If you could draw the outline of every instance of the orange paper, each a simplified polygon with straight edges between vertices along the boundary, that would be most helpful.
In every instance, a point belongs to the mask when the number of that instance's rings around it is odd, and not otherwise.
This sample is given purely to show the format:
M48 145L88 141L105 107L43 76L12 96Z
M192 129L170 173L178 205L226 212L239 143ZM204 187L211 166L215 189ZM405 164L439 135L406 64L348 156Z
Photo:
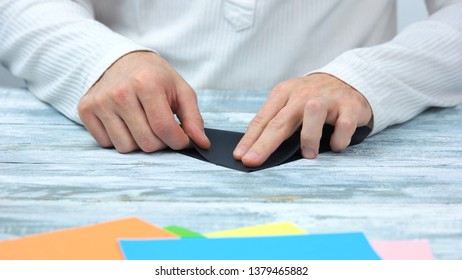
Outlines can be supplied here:
M106 222L93 225L56 231L52 232L34 235L10 240L0 241L0 259L6 259L15 260L19 259L36 260L40 259L51 260L95 260L99 259L110 260L124 259L117 243L118 238L177 238L177 236L163 229L143 221L137 218L127 218L124 219Z

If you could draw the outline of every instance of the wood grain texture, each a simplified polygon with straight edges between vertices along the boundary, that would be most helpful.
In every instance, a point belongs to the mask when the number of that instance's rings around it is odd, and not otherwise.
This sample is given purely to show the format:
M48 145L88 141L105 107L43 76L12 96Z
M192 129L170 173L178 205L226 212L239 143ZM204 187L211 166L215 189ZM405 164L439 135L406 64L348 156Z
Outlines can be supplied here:
M356 231L364 231L370 240L389 239L428 239L436 257L440 259L462 259L462 106L448 109L430 109L410 122L392 127L341 153L323 153L315 160L301 160L277 167L248 174L220 167L167 151L149 154L139 152L123 155L111 149L101 149L85 129L67 119L22 89L0 88L0 239L10 238L126 217L136 216L161 226L175 224L182 225L198 232L205 232L278 221L291 221L312 233ZM239 131L244 131L247 124L264 101L266 94L256 92L225 92L203 91L198 93L203 116L207 127Z

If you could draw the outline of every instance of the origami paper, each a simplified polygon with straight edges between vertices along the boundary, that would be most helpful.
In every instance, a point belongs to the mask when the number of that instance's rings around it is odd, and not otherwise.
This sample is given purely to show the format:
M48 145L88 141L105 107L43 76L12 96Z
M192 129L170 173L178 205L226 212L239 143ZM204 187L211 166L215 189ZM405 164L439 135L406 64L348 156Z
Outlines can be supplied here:
M178 238L174 234L143 221L137 218L129 218L76 228L67 229L24 237L10 240L0 241L0 259L7 259L14 260L23 259L36 260L40 259L53 260L89 260L104 259L108 260L123 259L117 241L118 238Z
M427 240L398 240L396 241L371 241L370 244L382 259L389 260L433 260L434 258L431 249Z
M370 244L377 254L384 260L430 260L434 259L431 249L427 240L392 240L390 241L370 241ZM246 227L214 232L203 234L207 237L219 237L260 236L282 235L301 234L306 234L306 231L289 222L281 222L279 223L275 223Z
M204 236L209 238L220 237L240 237L263 236L291 235L306 234L306 231L289 222L277 222L279 223L274 223L245 227L238 228L221 231L212 232L204 234Z
M164 229L182 238L201 237L205 237L199 233L192 231L186 228L174 225L166 227Z
M196 146L193 148L179 151L179 153L198 159L236 170L250 172L264 169L297 160L302 158L300 151L300 131L296 132L284 142L280 146L267 160L262 166L254 168L247 167L233 157L233 151L244 134L244 133L205 128L205 132L211 142L211 147L207 151ZM335 127L325 124L323 130L322 137L320 143L319 154L330 150L330 139ZM364 126L356 129L349 146L361 143L371 131L370 127Z
M159 239L132 240L122 239L119 242L125 258L131 260L370 260L381 259L374 251L362 233L340 233L336 234L319 234L270 237L211 238Z

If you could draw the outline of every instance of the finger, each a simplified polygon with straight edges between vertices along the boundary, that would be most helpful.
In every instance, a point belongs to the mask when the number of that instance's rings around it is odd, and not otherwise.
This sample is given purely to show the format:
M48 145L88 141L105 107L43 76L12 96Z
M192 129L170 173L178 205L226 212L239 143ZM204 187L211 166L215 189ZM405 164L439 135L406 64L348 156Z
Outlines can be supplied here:
M190 142L188 137L175 119L163 87L153 87L149 88L145 88L146 92L138 93L138 97L146 113L147 119L152 131L161 141L174 150L179 150L188 147Z
M136 143L126 125L120 117L114 113L112 114L102 114L98 116L105 128L114 147L121 153L126 153L134 151L139 148Z
M347 148L356 129L357 123L354 116L354 112L350 111L349 109L344 112L340 113L338 118L335 123L334 131L331 137L330 144L332 151L339 152Z
M100 146L107 148L112 147L113 145L109 136L104 126L97 116L93 114L80 114L80 117L85 127L90 133Z
M152 131L143 108L134 95L132 100L130 101L131 105L129 106L123 107L119 113L119 115L123 120L128 128L132 136L136 142L138 147L142 149L145 152L152 152L164 149L168 146L160 140Z
M199 110L198 104L197 97L194 91L186 82L182 82L182 85L178 87L178 108L176 113L178 117L185 132L196 145L203 149L209 149L211 144L204 131L204 123L203 119Z
M233 153L234 158L238 160L242 160L242 158L256 142L272 119L274 119L276 116L287 103L288 99L288 93L276 92L273 91L269 96L267 100L262 107L249 124L246 132L234 150Z
M303 106L300 106L301 103L292 99L287 105L286 107L282 108L279 112L268 124L258 139L241 159L245 166L256 167L264 163L275 150L301 126L303 115Z
M313 159L317 157L319 150L320 141L322 134L322 130L328 114L329 103L326 99L320 98L317 98L309 100L305 103L304 111L303 122L301 134L301 148L303 157L310 159Z

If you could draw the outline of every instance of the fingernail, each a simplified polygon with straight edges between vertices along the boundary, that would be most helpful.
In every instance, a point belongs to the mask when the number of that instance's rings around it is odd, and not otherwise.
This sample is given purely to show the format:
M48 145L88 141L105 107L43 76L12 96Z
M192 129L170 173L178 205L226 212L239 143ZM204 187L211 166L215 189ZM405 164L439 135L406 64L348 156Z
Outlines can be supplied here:
M304 148L303 147L302 152L303 157L310 159L314 159L316 156L316 154L314 150L310 148Z
M242 146L238 146L233 152L233 153L235 156L240 157L244 156L244 155L247 151L247 149L246 148Z
M246 160L252 160L252 161L257 159L258 158L258 154L253 151L247 151L249 152L245 153L244 158L245 156Z

